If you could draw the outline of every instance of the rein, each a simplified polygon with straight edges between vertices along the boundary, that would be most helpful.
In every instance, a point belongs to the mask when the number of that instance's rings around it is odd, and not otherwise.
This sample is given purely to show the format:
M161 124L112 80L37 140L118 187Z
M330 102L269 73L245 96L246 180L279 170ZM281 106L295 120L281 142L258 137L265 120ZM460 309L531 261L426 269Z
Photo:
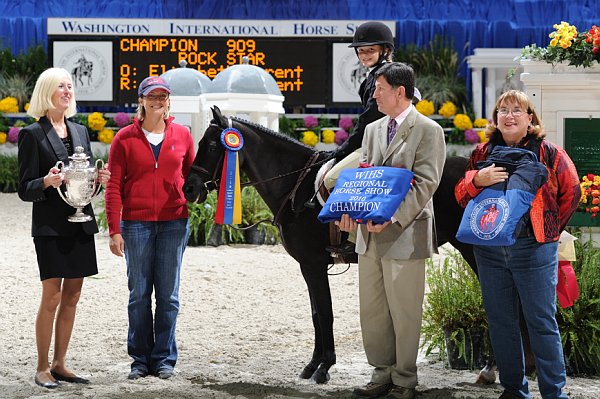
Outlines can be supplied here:
M241 183L241 187L251 186L255 186L296 174L304 172L299 179L301 181L313 166L319 166L334 158L330 156L320 161L316 162L312 161L318 157L319 153L314 152L305 166L287 173L281 174L255 182L249 182ZM206 190L211 191L218 189L220 180L221 179L216 177L218 169L216 167L211 179L203 183ZM211 175L209 171L194 164L190 168L204 176L210 177ZM224 158L224 152L218 163ZM295 188L296 190L299 184L297 184Z

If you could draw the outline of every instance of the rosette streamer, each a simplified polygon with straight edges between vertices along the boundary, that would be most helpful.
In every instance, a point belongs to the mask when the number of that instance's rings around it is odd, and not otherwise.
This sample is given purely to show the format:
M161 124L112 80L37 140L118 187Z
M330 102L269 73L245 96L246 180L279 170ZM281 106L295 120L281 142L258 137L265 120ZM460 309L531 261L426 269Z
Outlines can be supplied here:
M243 138L241 134L237 129L229 127L221 132L221 141L225 148L225 153L221 178L221 184L219 189L217 206L215 220L216 224L240 224L242 221L241 196L238 152L243 146Z

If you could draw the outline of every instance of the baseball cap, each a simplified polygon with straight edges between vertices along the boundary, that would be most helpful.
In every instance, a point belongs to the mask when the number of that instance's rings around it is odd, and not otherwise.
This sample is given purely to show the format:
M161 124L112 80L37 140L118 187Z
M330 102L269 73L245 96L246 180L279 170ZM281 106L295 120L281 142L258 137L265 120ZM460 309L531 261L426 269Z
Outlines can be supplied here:
M162 78L158 76L151 76L144 79L139 86L138 91L138 96L145 96L153 90L158 89L162 89L166 91L170 94L171 92L170 88L166 81Z

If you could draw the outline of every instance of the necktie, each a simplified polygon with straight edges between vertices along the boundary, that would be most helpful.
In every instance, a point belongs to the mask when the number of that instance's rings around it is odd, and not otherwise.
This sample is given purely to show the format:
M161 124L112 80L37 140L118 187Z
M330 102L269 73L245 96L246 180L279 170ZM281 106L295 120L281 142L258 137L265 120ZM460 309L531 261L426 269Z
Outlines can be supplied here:
M390 119L390 121L388 123L388 137L387 135L388 142L388 146L393 139L396 133L397 123L395 119Z

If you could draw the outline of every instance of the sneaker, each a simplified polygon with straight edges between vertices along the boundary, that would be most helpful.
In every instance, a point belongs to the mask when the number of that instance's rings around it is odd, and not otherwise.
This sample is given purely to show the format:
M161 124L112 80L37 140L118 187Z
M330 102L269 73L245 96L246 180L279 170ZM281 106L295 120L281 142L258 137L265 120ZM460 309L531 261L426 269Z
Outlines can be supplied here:
M148 374L147 372L139 369L133 368L135 369L132 369L128 376L128 379L131 380L136 380L140 378L146 377Z
M385 399L414 399L416 395L416 392L414 388L407 388L399 386L394 385L393 387L385 397Z
M160 369L157 373L158 378L161 379L167 379L171 378L174 374L174 370L169 368L163 368L165 369Z
M358 388L354 389L353 394L353 398L377 398L381 397L385 395L392 389L393 385L392 383L381 383L369 382L366 386L362 388Z

